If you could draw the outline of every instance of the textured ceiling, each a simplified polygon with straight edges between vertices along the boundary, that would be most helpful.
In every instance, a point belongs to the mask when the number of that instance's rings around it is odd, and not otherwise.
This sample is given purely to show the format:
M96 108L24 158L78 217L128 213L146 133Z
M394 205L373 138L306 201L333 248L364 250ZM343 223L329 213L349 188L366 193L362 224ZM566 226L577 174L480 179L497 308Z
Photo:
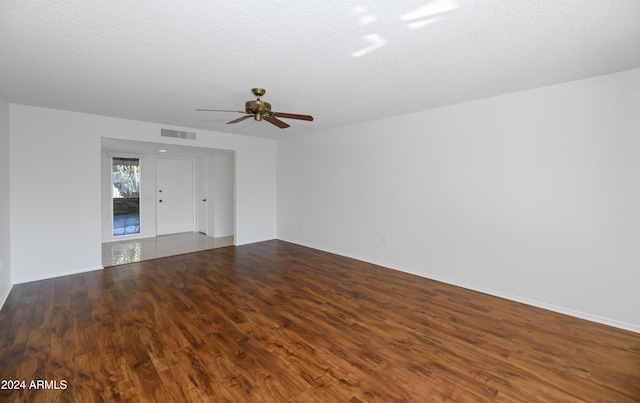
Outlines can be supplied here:
M640 67L640 0L520 0L469 1L465 0L332 0L309 2L274 0L267 2L142 0L138 1L40 0L3 0L0 4L0 94L10 102L270 138L302 134L527 89ZM288 120L292 128L281 130L265 122L249 120L232 126L224 123L242 115L230 113L196 112L196 108L243 110L244 102L253 98L251 87L267 88L265 99L277 111L314 115L315 122Z

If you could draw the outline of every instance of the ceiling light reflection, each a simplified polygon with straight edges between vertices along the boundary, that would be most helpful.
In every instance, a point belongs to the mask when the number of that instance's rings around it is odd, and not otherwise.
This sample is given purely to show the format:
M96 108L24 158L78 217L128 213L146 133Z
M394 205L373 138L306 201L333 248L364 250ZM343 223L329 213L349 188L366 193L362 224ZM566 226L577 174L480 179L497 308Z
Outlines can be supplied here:
M367 25L376 21L377 19L378 18L374 15L373 15L369 14L371 15L366 15L361 17L358 19L358 23L361 25Z
M409 21L428 17L432 17L438 14L449 12L459 8L458 3L454 0L436 0L424 6L418 8L412 11L401 16L400 19L404 21Z
M352 53L352 57L360 57L365 55L385 45L388 42L379 34L375 33L373 34L367 35L362 38L366 40L371 45Z
M442 18L440 17L435 17L437 18L432 18L411 23L410 22L407 26L411 29L418 29L438 21Z

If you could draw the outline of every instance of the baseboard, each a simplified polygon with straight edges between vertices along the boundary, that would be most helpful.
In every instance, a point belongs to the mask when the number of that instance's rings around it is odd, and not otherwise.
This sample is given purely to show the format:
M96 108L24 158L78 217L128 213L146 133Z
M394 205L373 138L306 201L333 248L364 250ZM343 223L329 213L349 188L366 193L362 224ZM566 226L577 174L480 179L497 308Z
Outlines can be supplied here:
M12 289L13 285L14 284L8 284L2 292L1 294L0 292L0 310L1 310L9 295Z
M19 284L50 279L64 276L77 274L104 269L104 267L100 265L101 266L96 266L61 272L38 276L29 277L16 279L14 284Z
M511 294L500 291L462 282L439 276L416 272L409 269L384 262L377 261L359 256L345 253L341 251L333 250L315 245L302 243L284 238L277 238L283 241L358 260L425 278L456 286L494 296L525 304L531 306L598 323L637 333L640 333L640 325L636 325L567 308Z
M531 306L594 322L638 333L640 333L640 326L627 323L567 308L507 293L500 291L441 277L439 276L427 275L393 267L390 268L430 279L452 285L505 299L525 304ZM369 262L375 264L379 263Z

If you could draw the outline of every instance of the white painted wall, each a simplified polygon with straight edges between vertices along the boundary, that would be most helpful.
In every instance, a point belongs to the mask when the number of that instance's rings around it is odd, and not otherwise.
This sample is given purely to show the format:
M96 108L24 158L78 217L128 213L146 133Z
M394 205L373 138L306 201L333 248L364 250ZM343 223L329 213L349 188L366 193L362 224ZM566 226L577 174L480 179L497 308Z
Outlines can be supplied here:
M213 175L214 179L213 192L214 199L213 202L215 219L214 220L214 237L221 237L234 235L234 177L233 173L234 169L234 157L232 153L216 152L213 158Z
M101 160L101 137L172 144L185 144L178 139L160 137L160 128L186 129L151 123L21 105L10 104L11 171L10 175L11 213L11 266L13 282L18 283L101 268ZM276 196L276 142L272 140L196 130L198 137L192 146L234 150L236 157L236 192L239 202L236 209L236 245L271 239L275 238Z
M0 309L7 298L12 286L11 269L11 258L10 247L11 243L10 222L10 148L10 135L9 106L0 93Z
M91 116L23 106L12 104L10 108L11 128L11 174L10 191L11 195L12 277L15 284L60 275L101 268L99 176L100 178L100 138L95 135Z
M287 240L566 313L640 332L640 106L640 69L568 83L282 140L278 144L278 238Z

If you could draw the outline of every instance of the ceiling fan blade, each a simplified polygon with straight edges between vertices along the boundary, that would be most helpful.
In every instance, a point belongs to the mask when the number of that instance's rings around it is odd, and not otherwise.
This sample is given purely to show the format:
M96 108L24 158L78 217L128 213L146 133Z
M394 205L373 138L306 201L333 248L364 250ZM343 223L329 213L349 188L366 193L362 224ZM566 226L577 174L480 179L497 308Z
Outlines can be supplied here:
M293 114L289 113L277 112L273 112L273 115L282 118L296 119L300 120L313 121L313 117L309 115Z
M222 110L206 109L195 109L198 111L208 111L225 112L243 113L247 113L244 111L226 110Z
M226 123L228 124L232 124L240 122L251 117L253 117L253 115L247 115L240 118L233 120L229 122Z
M272 116L267 116L269 117L264 117L264 121L265 120L277 126L282 129L289 127L290 127L290 125Z

